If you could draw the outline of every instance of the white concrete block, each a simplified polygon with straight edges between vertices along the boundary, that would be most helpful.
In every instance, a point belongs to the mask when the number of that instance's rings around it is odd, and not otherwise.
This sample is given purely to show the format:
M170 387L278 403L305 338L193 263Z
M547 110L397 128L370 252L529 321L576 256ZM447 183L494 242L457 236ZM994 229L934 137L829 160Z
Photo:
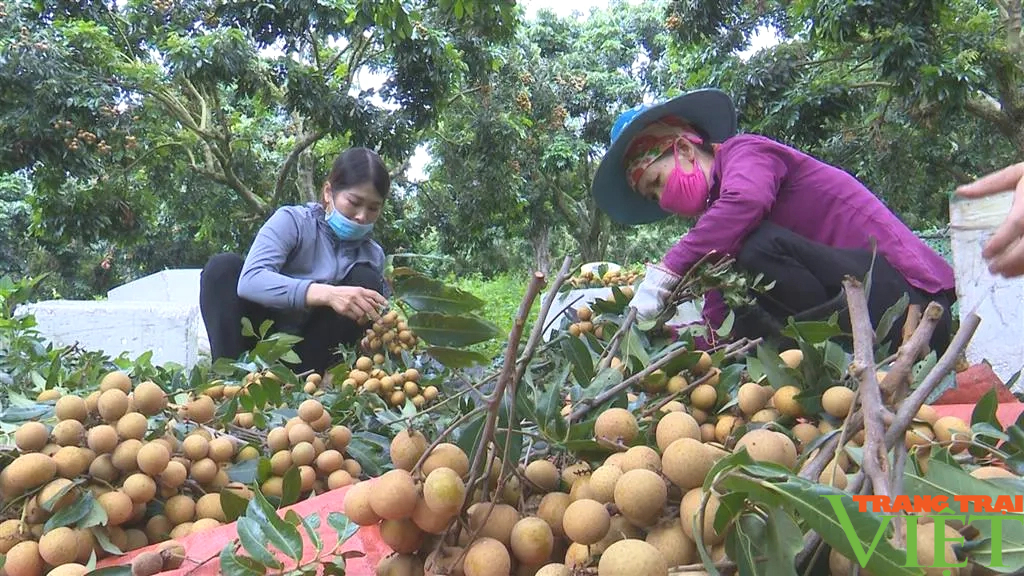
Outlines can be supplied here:
M155 301L193 303L198 303L199 299L200 277L201 269L168 269L138 279L112 289L107 294L108 299L114 301Z
M960 316L964 318L976 305L981 322L966 351L967 360L972 364L987 360L1001 380L1006 381L1024 365L1024 278L1007 279L991 275L982 254L984 245L1004 219L1012 206L1013 191L983 198L969 200L957 198L950 202L950 218L951 244ZM1019 383L1014 389L1022 389Z
M556 294L555 299L544 322L546 326L550 324L543 336L544 341L548 341L560 322L554 319L566 306L571 305L575 309L592 303L598 299L613 298L612 288L592 288L571 290L567 292ZM686 302L678 307L676 315L666 323L670 325L681 325L701 321L701 316L694 302Z
M114 357L126 351L132 360L149 350L153 351L152 363L156 365L172 362L182 365L189 371L198 361L198 348L197 319L199 315L198 305L170 302L88 301L50 300L19 306L14 313L18 316L32 313L37 321L37 329L44 338L58 346L77 344L88 350L99 351Z
M106 294L110 301L152 302L177 302L198 307L201 269L168 269L138 279L112 289ZM198 352L200 356L210 357L209 338L200 313L196 315L196 330L198 341Z

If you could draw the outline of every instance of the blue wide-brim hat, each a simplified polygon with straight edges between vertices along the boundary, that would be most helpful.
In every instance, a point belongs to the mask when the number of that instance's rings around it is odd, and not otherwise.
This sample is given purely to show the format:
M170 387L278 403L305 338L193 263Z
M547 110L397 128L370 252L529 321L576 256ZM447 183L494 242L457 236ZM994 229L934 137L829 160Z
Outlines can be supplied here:
M645 198L630 187L623 162L625 152L632 139L652 122L666 116L675 116L686 120L704 130L713 143L720 143L737 133L737 114L731 98L719 89L701 89L685 93L669 100L654 104L638 106L623 113L618 117L611 130L611 144L599 165L592 183L591 192L599 208L618 224L631 225L650 223L671 215L660 207L656 201Z

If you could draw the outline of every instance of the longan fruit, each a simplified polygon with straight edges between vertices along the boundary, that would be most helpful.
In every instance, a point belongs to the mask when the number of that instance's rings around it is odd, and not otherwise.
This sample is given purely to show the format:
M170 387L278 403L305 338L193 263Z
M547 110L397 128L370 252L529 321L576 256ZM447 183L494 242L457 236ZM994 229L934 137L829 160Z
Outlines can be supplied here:
M513 527L510 538L510 548L517 561L527 566L536 566L541 564L550 557L554 547L554 535L547 523L542 519L535 517L525 517L518 521Z
M308 399L301 403L298 408L298 414L301 419L307 423L311 424L321 418L325 411L323 405L318 401L314 399Z
M214 439L209 442L208 454L207 457L218 463L227 462L231 460L235 453L235 446L231 439L222 436Z
M127 394L119 388L112 388L105 391L100 395L97 406L100 417L107 423L113 423L125 415L128 409L129 401Z
M180 462L172 460L167 465L163 472L160 474L159 481L162 486L170 488L178 488L187 480L188 471L184 465Z
M370 500L371 493L376 489L373 482L367 481L353 484L347 491L343 502L343 506L346 516L354 523L360 526L370 526L378 523L382 520L373 509Z
M116 430L120 439L131 439L144 440L148 428L148 422L145 416L138 412L128 412L117 421L115 425Z
M155 498L157 490L156 482L149 476L143 473L134 473L126 478L121 488L131 499L136 504L141 503L145 504L151 501Z
M163 472L169 464L171 455L164 443L150 442L140 447L137 456L137 465L139 470L150 476L157 476Z
M165 502L164 509L164 514L172 524L177 525L195 520L195 502L190 496L179 494L170 498Z
M421 432L407 428L395 435L390 444L390 455L392 462L396 468L411 471L416 462L423 456L429 444L426 438ZM425 475L430 471L424 470Z
M300 442L292 448L291 452L292 464L299 466L303 466L311 464L316 460L316 450L310 442Z
M195 514L197 519L214 519L220 522L226 522L226 517L220 501L220 495L215 493L210 493L201 497L196 501Z
M86 440L86 430L81 422L73 419L59 421L50 432L56 444L63 447L72 446L79 446Z
M147 380L139 384L134 391L134 403L137 410L144 415L148 416L152 416L157 414L167 406L167 397L165 393L156 383Z
M102 506L108 517L108 526L119 526L131 519L133 512L134 505L132 500L125 492L114 490L100 495L97 499L98 503Z
M465 484L455 471L448 468L437 468L426 477L423 487L423 497L427 506L439 515L452 516L458 513L462 506L466 495L466 488Z
M205 458L193 463L190 469L190 475L195 481L202 485L208 484L214 480L219 470L218 464L209 458Z
M293 447L303 442L312 443L316 436L316 434L310 425L300 420L287 429L288 438L290 446Z
M490 576L510 574L511 570L511 558L508 550L502 542L490 537L481 537L472 543L465 555L463 562L463 570L464 576Z
M341 452L344 452L352 438L351 430L348 427L341 425L331 427L328 435L333 448Z
M556 490L559 486L560 478L559 472L556 466L551 462L547 460L533 460L525 468L524 474L529 481L542 491L549 492Z
M115 427L107 424L100 424L90 429L87 434L86 443L89 448L99 455L112 453L118 444L119 438Z
M36 452L42 449L46 444L49 438L50 433L46 426L39 422L26 422L17 428L14 434L14 441L19 450L23 452Z
M400 520L411 517L418 498L418 491L411 475L408 471L401 469L393 469L383 474L375 480L373 489L369 497L369 501L374 513L382 519Z
M200 460L207 457L209 450L209 441L201 435L195 434L188 434L182 443L182 448L186 457L193 461Z
M126 394L131 391L131 378L125 373L121 371L113 371L103 376L100 382L99 389L102 392L112 389L118 389Z
M639 433L638 423L634 415L624 408L610 408L601 413L595 422L594 431L595 438L628 445L633 442Z
M186 414L188 419L201 424L206 423L213 419L216 407L212 398L208 396L201 395L187 404L186 409Z
M611 518L605 505L595 500L585 498L574 501L567 507L563 516L563 532L573 542L585 545L594 544L603 539L609 530Z
M75 420L79 422L84 422L88 415L88 408L83 398L77 396L69 395L59 398L55 405L55 414L58 420L62 421L69 420Z

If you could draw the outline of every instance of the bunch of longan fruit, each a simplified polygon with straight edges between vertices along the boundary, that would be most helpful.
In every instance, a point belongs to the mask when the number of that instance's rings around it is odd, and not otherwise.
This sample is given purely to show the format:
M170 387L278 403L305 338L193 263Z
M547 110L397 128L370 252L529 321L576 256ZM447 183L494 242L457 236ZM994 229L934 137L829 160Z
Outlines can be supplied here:
M23 515L0 523L0 552L7 554L6 574L38 574L45 568L55 568L52 573L71 574L82 572L93 551L99 559L110 554L98 541L98 531L120 551L129 551L221 525L226 519L220 504L219 490L226 488L246 492L243 485L230 483L227 471L232 463L259 456L254 447L239 449L240 441L199 428L180 442L168 426L163 432L151 428L150 418L170 409L166 392L149 380L134 385L129 375L117 370L104 375L97 390L85 397L57 394L54 410L56 423L26 422L13 433L18 456L0 472L0 495L6 503L19 502ZM105 524L87 528L59 527L43 532L46 521L62 510L80 502L87 492L108 518ZM213 420L215 406L211 397L202 395L182 406L179 415L200 424ZM161 559L161 567L174 563L175 553ZM148 514L152 507L159 513Z
M420 388L420 373L415 367L389 374L382 366L384 357L377 358L378 363L366 355L358 358L348 376L342 381L341 386L353 388L362 393L372 393L377 394L392 407L402 407L408 398L418 410L438 399L439 391L436 386L430 385Z
M285 475L293 466L298 468L302 494L320 493L358 482L363 469L359 462L346 456L346 450L352 438L352 431L343 425L332 426L330 414L317 399L307 399L298 406L298 416L289 419L284 426L272 428L267 434L266 443L270 455L271 475L259 487L265 495L281 497L283 493Z
M386 351L394 355L400 355L403 351L411 351L415 350L419 340L415 333L410 329L406 321L400 317L396 310L391 310L385 314L378 320L374 321L371 327L367 329L365 335L360 342L361 349L367 354L374 354Z

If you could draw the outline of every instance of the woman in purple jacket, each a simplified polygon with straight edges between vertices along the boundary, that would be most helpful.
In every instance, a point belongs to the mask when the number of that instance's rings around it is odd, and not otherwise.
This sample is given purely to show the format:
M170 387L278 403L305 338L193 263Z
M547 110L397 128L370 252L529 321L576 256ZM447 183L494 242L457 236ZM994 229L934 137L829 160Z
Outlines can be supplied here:
M272 330L298 335L304 338L292 348L300 358L296 371L314 370L321 374L331 366L338 344L353 345L362 337L368 320L376 320L387 303L388 288L383 278L385 258L383 250L370 236L390 190L390 175L377 153L365 148L351 148L338 156L322 189L322 202L280 207L261 228L245 258L232 252L214 255L201 272L200 309L209 336L212 359L238 357L255 346L257 339L242 334L242 318L248 318L257 334L264 320L273 320Z
M737 134L737 116L729 96L716 89L692 91L658 105L637 107L622 114L613 126L611 145L595 175L592 192L598 205L617 223L628 225L649 223L672 214L697 219L695 224L664 256L661 262L649 266L632 302L640 322L658 317L673 289L690 268L711 251L735 257L737 267L775 283L769 292L756 295L755 304L736 310L733 337L762 337L781 345L793 345L778 333L791 316L801 320L824 320L838 312L841 326L848 332L850 327L842 281L848 274L862 279L871 267L873 241L876 249L869 299L870 318L875 327L885 311L907 293L912 304L940 303L945 311L932 340L932 348L941 354L950 343L951 307L956 298L953 272L949 264L915 235L871 191L850 174L781 143L759 135ZM714 344L714 332L728 315L720 293L705 294L704 319L710 330L705 346ZM887 337L895 346L903 322L897 322Z

